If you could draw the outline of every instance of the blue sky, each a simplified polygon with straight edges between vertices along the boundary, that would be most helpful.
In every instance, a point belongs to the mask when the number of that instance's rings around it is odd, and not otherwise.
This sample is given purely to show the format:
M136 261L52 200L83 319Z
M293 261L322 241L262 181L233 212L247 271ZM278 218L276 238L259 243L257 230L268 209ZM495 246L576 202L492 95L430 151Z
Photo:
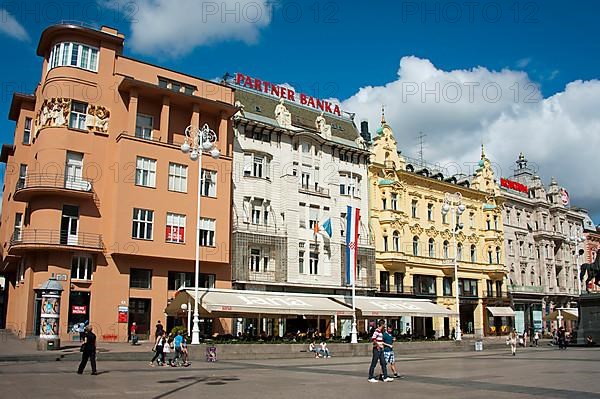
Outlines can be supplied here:
M511 149L501 148L497 130L487 128L508 111L500 107L485 124L470 128L478 113L465 108L465 120L453 121L452 132L443 133L441 128L429 122L435 115L405 124L406 116L400 117L403 104L394 102L386 85L426 70L433 75L458 76L486 77L519 76L519 81L537 84L539 99L575 97L570 104L575 104L600 91L586 84L598 79L600 46L596 17L600 11L600 3L591 1L572 3L554 0L536 1L350 1L278 1L269 3L258 18L254 6L265 2L240 0L229 15L207 3L201 9L186 0L157 1L59 2L24 1L4 4L0 21L0 45L5 61L0 66L3 79L0 107L7 116L13 90L31 92L39 80L41 60L34 52L42 30L49 25L64 20L81 20L93 26L109 25L126 34L125 54L208 79L239 71L275 82L290 83L298 90L321 97L334 97L362 109L349 109L374 122L382 99L388 99L386 116L396 122L395 131L406 153L414 154L416 130L424 129L430 137L427 154L437 161L475 157L482 138L491 146L489 153L507 169L522 149L519 140L505 143ZM596 126L583 115L573 138L582 142L568 147L559 144L542 152L535 146L526 148L539 166L542 177L547 183L552 172L571 191L573 200L590 209L600 223L600 195L587 184L575 183L582 175L555 166L557 159L573 169L571 161L580 158L576 151L587 151L583 136L600 136L591 126ZM464 144L449 154L441 152L434 141L438 134ZM2 142L11 142L14 126L7 118L0 118ZM538 122L524 121L524 114L533 110L515 111L514 120L518 126L540 126ZM372 100L368 104L351 98L370 85L378 90L362 93ZM581 90L565 95L567 85L578 80L587 82ZM485 71L473 71L482 66ZM561 102L562 109L570 108ZM573 118L574 111L565 118Z

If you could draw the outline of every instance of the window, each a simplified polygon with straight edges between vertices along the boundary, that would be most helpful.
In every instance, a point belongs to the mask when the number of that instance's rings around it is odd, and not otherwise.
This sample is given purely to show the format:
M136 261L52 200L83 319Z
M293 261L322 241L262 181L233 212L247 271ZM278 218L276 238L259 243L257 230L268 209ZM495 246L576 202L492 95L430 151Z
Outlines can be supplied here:
M259 225L261 224L268 225L269 217L268 207L269 205L268 201L265 201L261 199L254 199L252 202L252 221L251 219L252 224Z
M419 254L419 243L418 238L419 237L415 236L413 238L412 250L413 248L413 254L414 256L418 256Z
M495 215L493 216L494 226L494 230L499 230L498 219L497 215Z
M491 221L489 217L486 220L486 228L487 230L491 230Z
M428 242L428 249L430 259L435 257L435 242L433 238L430 238Z
M433 221L433 204L428 204L427 207L427 217L429 221Z
M496 263L499 264L501 263L501 251L500 247L496 247L495 252L496 250Z
M87 109L88 105L85 103L74 101L72 101L71 106L69 117L69 127L73 129L86 130L86 121Z
M404 274L399 272L395 272L394 275L394 279L395 289L396 293L403 293L404 291L403 283L404 275Z
M215 247L215 226L216 222L214 219L200 218L200 246L209 247Z
M340 195L359 196L360 194L359 190L360 184L360 176L352 174L340 173Z
M318 270L319 256L318 252L311 251L309 257L309 273L312 275L316 275L318 274Z
M458 261L461 261L462 259L463 251L463 247L462 243L458 243L457 246L457 253L456 257Z
M319 216L319 209L318 207L310 206L309 209L309 229L313 230L318 222Z
M136 121L135 136L141 138L151 140L153 133L153 117L151 116L141 114L137 114Z
M25 272L26 268L25 261L25 257L22 257L20 261L17 269L16 282L17 284L21 282L25 279Z
M442 213L442 222L443 224L447 224L448 223L447 220L447 215L449 214L445 213Z
M453 281L451 277L444 277L443 280L443 295L446 296L452 296L452 283Z
M185 165L174 163L169 163L168 189L170 191L183 192L183 193L187 192L187 166Z
M136 159L136 177L135 184L139 186L150 187L152 188L155 187L156 179L156 160L148 158L138 156Z
M387 198L384 196L382 199L382 210L386 210L387 208Z
M517 211L516 216L517 227L518 226L520 226L521 218L520 219L521 213Z
M476 256L476 246L473 244L470 249L470 256L471 262L475 263L477 261Z
M469 214L469 218L470 228L475 228L475 216L473 212L470 212Z
M260 270L261 253L260 249L256 249L254 248L250 250L250 252L249 267L251 272L259 272Z
M299 271L298 269L299 274L304 274L304 265L305 251L301 249L300 249L298 253L299 263Z
M506 223L509 224L511 223L511 210L509 209L507 209L506 214Z
M180 272L168 271L168 290L177 290L183 287L194 287L195 283L194 272Z
M436 279L434 276L420 275L413 275L413 285L414 293L418 295L436 295Z
M130 288L150 289L151 287L152 274L152 270L146 269L136 269L132 268L130 271Z
M488 250L488 260L489 264L493 264L493 257L492 250L490 247Z
M462 296L474 297L478 297L477 288L477 280L469 279L459 279L459 294Z
M380 271L380 292L389 292L390 288L389 281L389 272L387 271Z
M68 42L63 42L55 45L51 51L48 63L48 70L61 66L73 66L95 72L97 72L98 66L98 49L83 44Z
M269 171L270 163L269 159L265 156L250 153L246 153L244 156L244 176L261 178L265 178L269 179L270 177Z
M413 218L416 218L417 216L417 209L418 201L416 200L412 200L411 205L411 214Z
M391 196L391 206L394 211L398 210L398 202L397 197L398 197L396 193L392 193Z
M311 145L308 143L302 143L301 148L303 154L310 154L311 152Z
M153 211L145 209L133 208L133 215L132 238L141 239L152 240L153 234Z
M88 256L79 256L77 255L72 257L71 272L71 279L78 280L91 280L93 271L93 261L92 257Z
M502 288L503 282L498 280L498 281L495 282L496 288L496 296L498 297L502 297ZM540 284L541 286L541 281Z
M443 257L446 259L450 258L449 257L449 243L446 239L443 243Z
M398 231L394 231L393 234L393 245L394 251L399 252L400 250L400 240L399 233Z
M32 118L28 117L26 117L24 123L23 139L22 143L28 146L31 142L31 136Z
M514 244L513 240L510 240L509 238L508 243L509 253L511 256L514 255Z
M14 228L13 233L13 239L16 241L21 241L22 239L23 219L23 214L21 213L16 213L15 216Z
M185 243L185 237L186 215L179 214L173 213L167 213L166 228L166 241L173 243Z
M202 196L212 197L216 197L216 192L217 172L203 169L202 170L201 192Z
M493 297L493 290L494 282L491 280L486 280L487 289L486 296L489 297Z
M383 237L383 245L384 249L382 249L386 252L388 252L389 249L388 244L388 237L389 236L385 235Z
M28 167L26 164L20 164L19 175L17 186L19 189L27 187L26 186L26 182Z

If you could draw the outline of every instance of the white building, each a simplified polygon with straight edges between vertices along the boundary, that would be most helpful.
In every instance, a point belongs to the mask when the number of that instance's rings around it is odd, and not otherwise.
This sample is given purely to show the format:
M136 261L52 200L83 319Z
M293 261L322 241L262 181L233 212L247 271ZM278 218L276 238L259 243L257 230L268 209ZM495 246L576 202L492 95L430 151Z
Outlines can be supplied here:
M350 289L345 280L345 219L348 205L360 208L362 219L360 223L357 288L360 293L374 289L374 250L368 228L368 208L367 167L370 154L351 118L318 111L289 100L281 100L276 96L235 85L236 105L243 107L234 118L233 201L233 237L232 278L234 288L271 291L329 294L348 294ZM300 317L298 321L287 320L289 331L315 326ZM332 238L321 230L327 218L331 221ZM270 321L261 321L260 330L271 332ZM321 320L320 330L324 332L325 320ZM315 224L321 231L315 235Z

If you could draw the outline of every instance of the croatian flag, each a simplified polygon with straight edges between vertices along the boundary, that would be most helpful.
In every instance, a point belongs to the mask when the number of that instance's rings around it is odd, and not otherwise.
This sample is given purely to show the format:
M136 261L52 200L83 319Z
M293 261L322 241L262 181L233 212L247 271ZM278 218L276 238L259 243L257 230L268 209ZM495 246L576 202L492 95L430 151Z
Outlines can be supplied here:
M355 283L356 265L358 245L360 209L349 206L347 208L346 231L346 280L349 285L353 285Z

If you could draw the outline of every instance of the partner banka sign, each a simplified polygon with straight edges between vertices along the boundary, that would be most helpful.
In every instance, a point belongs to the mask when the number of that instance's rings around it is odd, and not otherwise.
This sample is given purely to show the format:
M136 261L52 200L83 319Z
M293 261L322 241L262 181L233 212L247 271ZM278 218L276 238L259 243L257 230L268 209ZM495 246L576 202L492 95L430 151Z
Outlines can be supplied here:
M239 86L260 92L267 95L288 100L289 101L320 111L326 112L334 115L341 116L341 111L339 105L334 103L301 93L297 93L291 88L271 83L267 81L256 78L240 73L235 73L235 84Z

